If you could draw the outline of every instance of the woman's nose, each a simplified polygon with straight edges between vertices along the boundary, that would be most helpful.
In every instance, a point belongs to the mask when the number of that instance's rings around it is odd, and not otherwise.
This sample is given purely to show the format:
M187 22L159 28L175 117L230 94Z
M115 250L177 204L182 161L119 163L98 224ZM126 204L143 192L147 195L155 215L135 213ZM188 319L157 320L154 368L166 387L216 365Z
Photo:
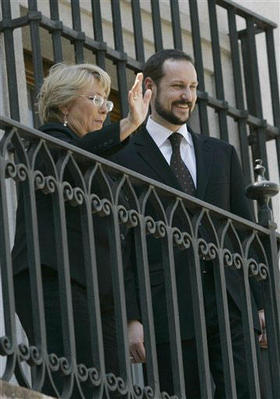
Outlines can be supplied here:
M108 112L107 109L105 101L99 108L99 112L103 114Z

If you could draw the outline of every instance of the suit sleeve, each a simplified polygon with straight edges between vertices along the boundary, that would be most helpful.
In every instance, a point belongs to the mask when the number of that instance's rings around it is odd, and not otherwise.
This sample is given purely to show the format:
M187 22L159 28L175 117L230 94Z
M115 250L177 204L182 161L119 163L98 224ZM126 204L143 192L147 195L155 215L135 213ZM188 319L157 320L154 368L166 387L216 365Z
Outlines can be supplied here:
M241 167L236 151L232 146L231 172L230 196L231 206L231 212L241 217L249 220L254 222L255 221L249 205L249 201L245 193L245 186ZM250 284L252 292L257 308L258 309L263 309L262 299L262 295L260 285L254 278L250 278Z
M141 314L139 300L139 296L137 280L137 269L136 265L135 244L134 233L130 228L126 238L126 246L124 256L124 275L125 287L126 301L127 317L128 321L133 320L141 320Z
M104 127L97 131L90 132L81 137L74 135L75 134L69 135L65 134L60 131L53 130L49 133L53 137L60 139L70 144L77 146L77 147L92 153L103 156L111 156L122 148L128 142L128 138L122 142L120 140L120 126L119 122L117 122Z
M230 204L231 212L241 217L249 220L254 222L254 216L250 209L249 202L248 198L246 197L245 190L245 186L241 167L236 151L232 146L231 168L230 193Z

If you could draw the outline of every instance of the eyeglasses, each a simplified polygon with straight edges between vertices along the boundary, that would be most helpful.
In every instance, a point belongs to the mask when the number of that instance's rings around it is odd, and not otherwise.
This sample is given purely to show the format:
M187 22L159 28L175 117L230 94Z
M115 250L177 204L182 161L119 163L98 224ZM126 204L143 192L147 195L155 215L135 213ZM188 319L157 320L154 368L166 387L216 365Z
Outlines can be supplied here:
M108 101L103 98L103 97L99 95L90 96L84 95L82 95L80 96L87 97L96 107L101 108L105 103L105 107L107 112L111 112L114 106L114 104L112 101Z

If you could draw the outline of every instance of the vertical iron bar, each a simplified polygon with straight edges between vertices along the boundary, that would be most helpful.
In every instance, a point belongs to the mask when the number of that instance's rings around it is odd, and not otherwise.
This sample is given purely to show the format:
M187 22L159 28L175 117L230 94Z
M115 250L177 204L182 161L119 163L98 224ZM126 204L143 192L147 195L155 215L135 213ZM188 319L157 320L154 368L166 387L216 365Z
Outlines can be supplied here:
M169 339L171 351L171 362L173 378L174 394L180 397L185 391L184 370L182 356L182 352L180 328L176 281L174 256L173 241L173 233L172 228L168 227L167 230L167 239L162 239L161 247L162 249L162 257L164 276L168 319Z
M243 278L243 282L241 290L240 288L241 296L241 311L244 341L246 360L248 380L248 384L251 398L261 399L260 389L260 385L257 366L257 355L256 351L254 331L252 311L251 295L251 291L249 282L248 261L249 260L245 259L242 266Z
M215 282L215 287L217 308L219 329L219 334L223 339L223 343L221 346L223 365L225 388L226 397L235 398L237 394L236 389L235 376L231 338L230 322L229 318L227 294L224 263L224 248L219 248L218 254L218 258L217 262L213 262L213 267Z
M145 59L144 53L143 36L142 21L141 16L141 12L139 0L133 0L131 4L132 10L133 21L134 37L135 47L136 59L141 62L144 63Z
M245 37L242 37L242 47L244 71L246 86L246 92L248 109L249 113L261 119L263 118L259 77L256 46L255 37L255 27L253 17L248 16L246 20L247 26L247 33ZM253 158L256 159L261 158L266 169L267 176L268 174L268 168L266 148L266 142L265 129L266 125L264 120L263 122L263 126L251 131L254 141L252 148L253 152Z
M278 287L275 288L275 280L274 282L275 274L273 271L274 265L272 261L272 266L269 271L267 279L263 282L264 303L265 321L265 325L267 337L268 345L268 355L269 363L264 365L268 365L270 373L268 374L268 370L264 370L268 375L270 374L270 379L269 383L272 393L273 391L272 397L276 398L280 397L280 383L279 379L280 371L280 346L279 337L280 333L279 326L279 312L277 315L277 302L274 300L280 299L275 296L279 295L277 291L280 291ZM279 310L279 301L278 303L278 312ZM278 272L278 279L279 277L279 270ZM272 237L270 236L270 242Z
M84 34L81 30L81 24L80 7L79 0L71 0L71 4L72 18L73 29L78 33L78 38L73 40L74 42L75 60L77 64L83 63L84 61L84 52L83 48Z
M86 202L81 211L81 226L83 238L83 249L87 287L88 312L89 316L89 333L90 337L92 358L94 366L101 371L101 376L105 376L104 348L103 344L102 327L100 308L100 304L98 282L97 276L98 276L96 257L95 240L95 235L92 212L92 198L90 194L84 198Z
M1 379L8 381L11 379L14 373L17 353L16 347L17 343L16 333L15 312L15 301L13 281L12 266L9 232L8 226L9 226L7 201L6 172L7 162L6 158L5 139L3 138L0 145L0 221L1 219L0 228L0 243L1 249L0 254L1 276L3 303L3 308L5 327L5 336L8 337L11 351L9 355L6 355L6 364L4 373L1 375ZM8 137L8 128L5 133Z
M43 290L40 257L38 223L36 201L34 186L34 172L29 169L27 179L28 181L22 184L24 206L25 220L27 250L30 284L32 308L32 313L34 337L34 343L29 341L29 345L34 345L40 349L43 360L46 360L47 353L46 334L45 315L43 303ZM41 368L35 366L33 371L32 386L35 390L39 390L42 388L44 375Z
M10 2L5 0L1 0L2 10L2 23L5 23L7 25L4 29L4 39L5 49L6 65L8 85L9 98L10 114L11 118L19 121L20 117L18 97L18 90L16 70L15 52L14 45L13 28L8 26L11 21L11 9Z
M34 342L29 342L29 346L34 345L38 348L44 362L46 361L47 355L46 329L45 320L41 267L39 242L38 219L37 212L35 188L35 182L36 170L33 166L35 163L34 158L38 144L38 140L28 151L28 161L25 153L25 149L21 143L21 139L19 136L14 143L16 150L16 160L26 166L26 180L20 184L20 194L19 201L23 201L24 213L24 223L26 238L28 266L30 285L30 290L32 309L32 316L34 336ZM32 387L36 390L40 390L44 382L44 368L34 365L32 372Z
M272 103L273 114L274 120L274 125L279 127L280 123L280 106L278 80L278 76L276 63L275 50L273 31L272 27L271 29L266 29L266 39L267 53L269 72L270 84Z
M40 16L38 15L37 2L36 0L28 0L28 4L29 16L32 19L29 21L32 53L32 58L34 71L34 75L35 97L38 94L43 81L43 65L41 53L40 36L39 28L40 22ZM38 18L32 20L33 15L37 14Z
M250 105L249 112L258 117L261 118L263 117L261 97L260 94L259 71L258 70L257 55L255 37L255 26L254 21L251 16L246 19L247 29L247 47L248 55L250 63L248 66L250 68L251 80L249 89L247 95L248 97L252 97L250 103L248 100L248 105Z
M135 229L135 241L136 261L138 282L139 284L140 302L142 319L144 327L144 338L147 360L146 364L147 372L147 384L153 388L155 397L160 397L160 392L156 351L156 347L152 301L149 270L148 256L146 236L146 230L145 217L141 215L139 218L139 227Z
M114 40L115 48L119 51L124 51L123 40L122 31L121 26L122 28L121 17L120 4L119 0L111 0L112 10L113 24Z
M272 107L273 113L274 125L280 128L280 105L279 94L278 75L276 63L275 50L273 31L272 28L267 28L266 33L266 40L268 63L270 84ZM275 138L278 163L278 171L280 176L280 138Z
M191 285L193 309L194 318L195 334L197 355L200 380L200 389L201 397L209 399L213 398L212 386L210 370L207 337L205 314L201 272L201 268L199 256L198 240L193 236L193 252L189 249L189 264L194 266L190 272Z
M207 93L205 92L204 69L203 64L201 44L201 38L200 33L198 11L197 4L197 0L189 0L190 15L192 31L192 38L194 54L195 63L195 67L197 72L199 84L199 89L204 97L200 99L198 104L199 106L199 116L201 129L201 133L205 135L209 136L209 129L207 109L208 97Z
M228 8L229 37L231 48L232 70L233 75L234 79L234 86L236 106L238 109L243 110L245 109L244 103L243 90L241 70L241 66L240 59L238 41L238 37L236 25L236 17L232 8Z
M247 126L246 122L247 118L245 117L237 120L238 126L239 137L240 147L240 152L242 168L244 179L245 184L248 185L251 183L251 172L250 165L249 146L247 132Z
M217 98L225 102L224 89L222 69L220 48L219 39L218 25L216 11L216 3L212 0L208 0L209 18L210 23L211 39L212 51L214 66L215 83L216 93ZM224 109L218 111L219 122L220 132L220 138L226 141L230 138L228 136L227 115L227 111Z
M118 211L116 206L113 206L111 216L110 225L108 228L110 247L110 253L112 268L113 296L114 294L114 308L115 312L117 340L117 349L121 375L128 387L132 387L132 377L130 363L128 355L129 353L129 349L127 337L127 322L126 309L125 290L123 269L122 254L120 236L120 231Z
M119 0L111 0L112 10L113 23L114 37L115 48L120 54L121 59L116 60L117 67L118 81L118 85L120 97L121 115L123 118L128 112L127 86L126 69L126 63L127 57L124 52L122 32L120 28L122 26L121 19L120 5Z
M275 319L276 331L278 335L278 339L277 340L279 349L278 354L280 354L280 295L279 282L280 280L279 265L277 261L277 256L279 248L277 248L276 232L277 226L274 222L270 221L269 223L270 235L270 247L271 255L270 264L271 266L270 275L272 287L273 299L273 303L275 310Z
M160 8L159 4L159 0L151 0L152 18L153 28L154 38L155 50L156 52L162 49L163 47L162 34L161 25Z
M66 221L66 215L64 195L64 185L62 171L64 168L64 164L66 161L63 157L57 161L57 172L60 181L57 182L57 188L54 194L52 194L54 225L56 248L57 266L59 285L59 291L61 315L62 332L63 336L64 354L70 364L72 374L76 367L76 350L74 326L73 308L72 304L71 285L70 269L68 245ZM71 389L71 381L67 378L64 382L64 389L68 391Z
M93 23L94 39L99 42L103 44L103 37L102 18L100 4L100 0L91 0L92 13ZM105 58L106 50L101 49L103 50L97 50L96 57L96 61L98 66L99 66L103 69L105 69Z
M59 13L58 0L49 0L50 2L50 16L52 20L56 22L57 26L59 26L59 30L58 28L53 31L52 34L53 50L54 60L55 64L63 61L63 54L61 37L62 23L59 18Z
M170 0L171 16L172 24L173 36L174 48L182 50L182 36L181 32L180 15L178 0Z
M245 110L242 79L240 58L238 42L238 38L236 24L236 18L233 9L229 7L228 12L229 34L231 48L232 70L233 71L235 95L236 107L241 110ZM250 161L249 152L249 147L247 135L246 121L245 117L237 121L238 125L240 148L242 167L244 176L244 180L247 186L251 181Z

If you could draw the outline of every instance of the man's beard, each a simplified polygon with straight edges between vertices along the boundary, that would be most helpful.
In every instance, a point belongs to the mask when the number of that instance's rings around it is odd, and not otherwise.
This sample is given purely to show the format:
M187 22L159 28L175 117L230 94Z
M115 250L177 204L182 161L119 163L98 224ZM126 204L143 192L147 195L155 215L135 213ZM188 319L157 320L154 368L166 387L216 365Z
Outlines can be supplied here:
M158 115L160 115L163 119L172 124L177 125L181 125L187 122L189 118L190 117L192 104L190 102L182 101L178 101L173 103L172 106L175 105L188 105L189 107L189 112L188 116L184 119L181 118L177 116L171 111L165 109L161 104L158 99L159 97L159 93L158 93L155 99L155 109Z

